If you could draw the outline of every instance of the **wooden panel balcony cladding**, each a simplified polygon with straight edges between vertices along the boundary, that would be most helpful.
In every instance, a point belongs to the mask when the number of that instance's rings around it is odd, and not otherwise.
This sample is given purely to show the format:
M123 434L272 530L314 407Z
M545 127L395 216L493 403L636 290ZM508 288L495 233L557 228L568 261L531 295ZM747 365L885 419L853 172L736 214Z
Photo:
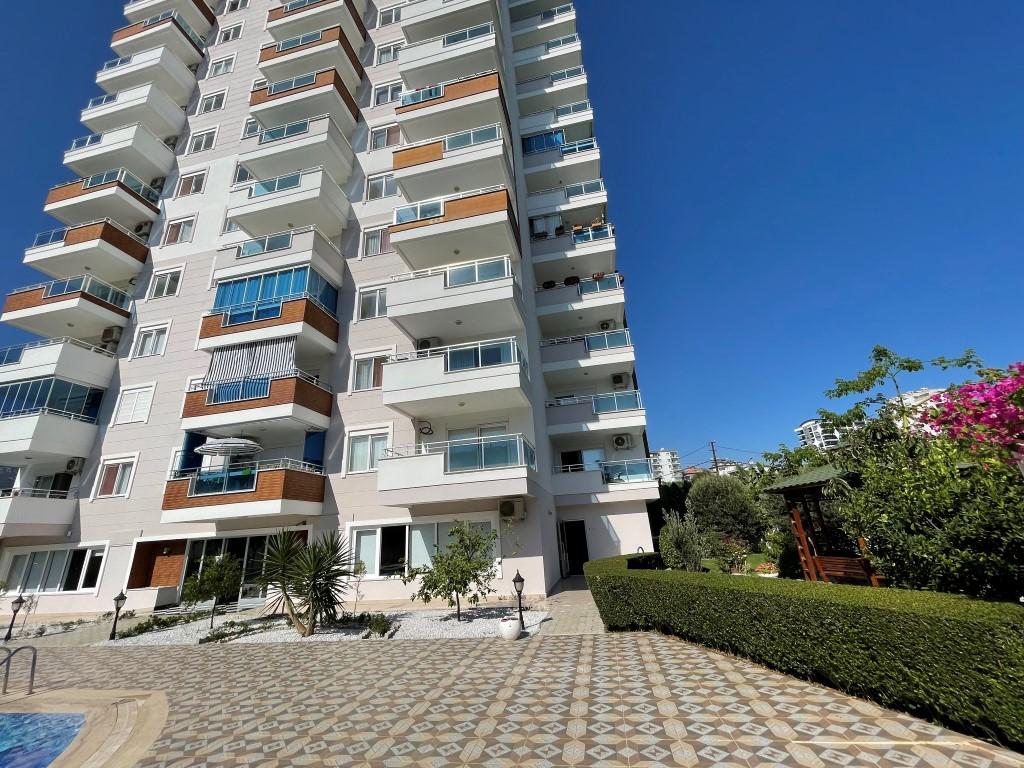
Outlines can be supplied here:
M142 542L137 543L128 582L127 589L169 587L178 587L184 567L187 544L185 540Z
M514 210L507 190L502 189L496 191L445 201L444 206L444 214L439 217L419 220L390 226L390 234L431 225L463 219L490 213L507 212L514 232L518 238L518 226Z
M340 74L336 70L330 69L318 73L314 82L308 85L269 95L269 86L253 91L250 98L250 106L254 106L293 96L300 93L330 86L334 87L350 111L354 119L358 122L359 116L359 110L355 102L345 86Z
M393 170L397 170L443 159L444 153L444 140L393 152Z
M130 318L129 311L113 305L91 294L80 291L44 297L45 287L34 288L9 294L4 303L3 312L11 312L40 307L50 304L81 299L88 301L126 318Z
M283 302L281 316L223 327L223 317L221 313L207 315L202 318L200 332L200 339L208 339L230 334L296 323L306 323L331 339L337 341L339 336L339 323L314 303L306 299L297 299Z
M150 249L144 244L109 222L98 222L96 223L68 228L64 238L63 245L67 247L83 243L101 240L117 248L124 253L145 264Z
M337 0L320 0L289 11L283 5L269 11L267 22L268 24L307 12L311 9L315 8L335 2ZM367 29L360 14L351 0L344 0L344 3L362 36L365 40L367 33Z
M358 56L349 43L340 26L335 26L321 31L321 39L283 51L279 51L274 43L261 49L258 62L263 63L278 58L291 55L297 52L325 45L338 44L344 49L349 60L361 79L365 74L365 70Z
M469 96L487 92L497 90L504 108L505 103L499 76L496 72L479 76L445 85L441 95L433 99L428 99L412 104L396 107L396 114L402 114L448 102L454 101ZM508 117L506 109L506 122Z
M52 188L46 197L45 204L47 206L73 199L81 196L94 194L118 187L126 193L131 195L137 200L143 203L155 212L159 213L159 207L131 189L121 181L117 180L94 186L87 189L85 187L86 179L79 179L74 181Z
M203 53L203 49L196 44L175 17L169 17L153 24L148 24L144 21L139 22L119 29L114 32L111 42L112 45L120 41L131 37L148 29L155 29L163 25L173 25L180 31L182 35L199 53ZM216 20L214 18L211 23Z
M190 479L186 478L168 481L165 488L162 510L188 509L231 504L243 504L264 501L286 500L312 502L316 503L323 502L325 493L325 476L291 469L273 469L260 471L257 477L254 491L188 497Z
M192 418L219 414L234 413L251 409L290 404L299 405L326 416L331 416L332 399L331 393L303 379L295 377L277 379L270 381L270 391L267 397L212 404L207 404L208 390L199 390L191 391L186 394L182 418Z

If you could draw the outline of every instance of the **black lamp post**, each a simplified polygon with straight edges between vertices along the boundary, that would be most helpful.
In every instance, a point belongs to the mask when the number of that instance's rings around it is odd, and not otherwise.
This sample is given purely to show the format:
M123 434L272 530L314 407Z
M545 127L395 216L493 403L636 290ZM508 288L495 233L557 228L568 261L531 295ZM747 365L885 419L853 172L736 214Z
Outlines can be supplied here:
M11 608L13 613L11 621L5 635L4 642L10 641L15 623L17 614L26 602L20 593L11 603Z
M119 615L127 599L122 589L114 599L115 613L112 628L109 637L111 641L116 639L116 632Z
M523 617L522 598L525 580L518 571L513 579L513 584L517 595L519 619L521 631L525 631L525 625Z

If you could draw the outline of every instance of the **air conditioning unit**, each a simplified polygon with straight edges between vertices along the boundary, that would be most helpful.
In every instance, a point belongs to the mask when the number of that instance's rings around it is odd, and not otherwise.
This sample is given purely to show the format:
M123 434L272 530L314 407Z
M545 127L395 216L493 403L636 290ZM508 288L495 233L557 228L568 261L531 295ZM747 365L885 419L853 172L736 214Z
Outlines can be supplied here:
M102 344L117 344L121 340L123 329L119 326L111 326L103 329L101 337Z
M152 180L149 185L153 190L159 193L163 190L164 184L166 180L166 177L157 177Z
M152 222L145 222L138 225L134 229L134 234L142 238L147 238L150 236L152 229Z
M631 376L627 373L620 373L612 375L612 383L615 390L627 390L631 385Z
M77 474L81 473L84 467L85 459L84 457L76 457L69 460L66 464L65 472L73 474Z
M601 321L599 326L600 330L605 332L615 330L617 329L618 325L617 321L613 319Z
M612 439L615 450L630 450L633 446L633 437L629 434L624 433L622 434L615 434Z
M426 338L420 339L416 342L416 347L417 351L425 351L439 347L442 345L442 340L437 337L430 337Z
M521 521L526 520L527 514L524 500L521 497L502 500L499 505L499 515L501 519Z
M176 147L179 140L179 136L175 135L174 136L170 136L164 139L164 143L169 149L174 150Z

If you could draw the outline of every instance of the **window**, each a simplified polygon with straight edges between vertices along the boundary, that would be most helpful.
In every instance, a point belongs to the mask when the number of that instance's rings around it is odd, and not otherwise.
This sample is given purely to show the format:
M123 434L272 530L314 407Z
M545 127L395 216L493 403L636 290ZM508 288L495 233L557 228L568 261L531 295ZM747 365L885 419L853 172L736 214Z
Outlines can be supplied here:
M11 558L6 577L7 593L68 592L94 589L98 583L104 559L104 547L46 549L19 553Z
M391 125L377 128L371 130L370 150L379 150L387 147L396 146L401 143L401 133L398 125Z
M135 457L123 457L114 459L105 459L101 464L94 496L98 498L119 497L126 497L129 493L135 462Z
M57 378L35 378L0 385L0 418L26 414L44 408L65 413L74 416L80 416L89 421L95 420L105 391Z
M190 242L193 234L195 223L195 216L169 222L166 231L164 244L167 245Z
M249 0L228 0L225 7L225 13L229 13L238 11L249 7Z
M196 153L214 148L217 130L211 129L199 133L193 134L190 139L187 150L187 154Z
M261 131L261 127L258 121L254 118L248 118L243 128L242 137L243 139L258 135Z
M266 88L270 82L265 78L259 78L253 81L252 90L260 90Z
M182 197L197 194L201 194L204 190L205 186L206 172L202 172L194 173L182 176L178 185L177 196Z
M386 355L370 358L356 359L355 365L352 391L362 391L382 388L383 365L387 359Z
M357 560L363 563L367 575L375 577L398 576L404 575L408 569L432 565L434 556L446 550L451 540L451 532L457 525L466 524L466 521L444 521L410 524L387 525L378 527L357 529L352 534L355 544L354 551ZM468 522L469 527L489 536L494 529L491 522ZM498 546L495 540L493 555L498 558Z
M133 358L163 355L169 329L167 325L140 329L137 334L132 354Z
M386 432L351 436L349 441L347 471L352 473L376 471L378 461L383 455L388 446L389 437Z
M377 65L381 65L397 61L402 45L401 43L393 43L378 47L377 52Z
M316 270L303 266L218 282L213 310L228 312L227 324L232 324L280 316L281 302L290 299L308 296L316 300L322 307L333 315L336 311L338 290Z
M222 230L222 234L229 234L235 232L240 231L240 226L233 220L229 218L225 217L224 224Z
M228 74L232 72L235 59L234 55L220 59L214 61L210 64L207 77L212 78ZM219 42L228 42L224 39L224 35L236 29L240 35L241 25L221 31Z
M154 394L155 385L148 385L122 389L116 408L113 422L115 425L144 422L148 420Z
M182 272L181 268L153 274L149 298L154 299L176 296L178 291Z
M367 257L393 252L393 249L390 242L390 232L388 227L378 228L380 229L369 230L364 233L362 256Z
M382 27L396 23L401 20L401 7L394 7L392 8L384 9L379 12L378 27Z
M367 200L373 200L396 195L398 194L397 187L393 174L379 174L381 175L367 177Z
M374 91L374 105L377 106L397 101L400 99L402 91L402 82L397 82L388 85L378 86Z
M233 184L242 184L248 182L254 178L253 174L241 164L237 164L233 178Z
M566 143L564 130L557 130L531 136L523 137L522 142L524 155L547 151L561 147Z
M224 107L226 96L226 91L216 93L205 96L201 99L197 113L201 115L220 110Z
M386 316L387 312L386 297L386 288L381 288L371 289L359 292L359 319L362 320Z

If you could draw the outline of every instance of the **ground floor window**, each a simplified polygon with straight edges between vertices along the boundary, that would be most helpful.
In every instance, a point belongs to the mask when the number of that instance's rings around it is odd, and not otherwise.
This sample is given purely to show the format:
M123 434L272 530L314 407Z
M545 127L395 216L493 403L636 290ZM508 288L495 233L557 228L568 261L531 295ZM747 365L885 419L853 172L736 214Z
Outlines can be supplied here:
M15 554L11 560L5 579L6 589L8 593L69 592L95 589L99 581L105 554L105 547L73 548L39 550Z
M450 530L462 521L442 521L437 522L385 525L355 529L352 534L355 557L364 564L367 576L402 576L412 569L432 565L434 554L446 551L450 537ZM471 522L470 526L488 535L493 528L491 522Z
M230 554L241 563L243 576L239 599L266 597L266 590L257 583L263 572L263 559L268 537L264 535L190 540L189 543L182 583L192 576L200 573L204 565L225 554Z

